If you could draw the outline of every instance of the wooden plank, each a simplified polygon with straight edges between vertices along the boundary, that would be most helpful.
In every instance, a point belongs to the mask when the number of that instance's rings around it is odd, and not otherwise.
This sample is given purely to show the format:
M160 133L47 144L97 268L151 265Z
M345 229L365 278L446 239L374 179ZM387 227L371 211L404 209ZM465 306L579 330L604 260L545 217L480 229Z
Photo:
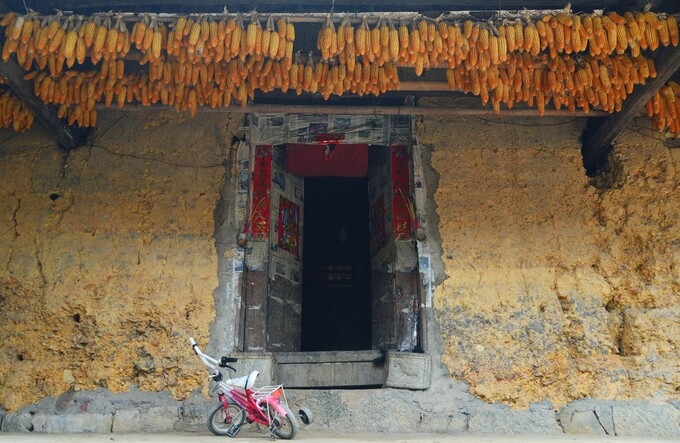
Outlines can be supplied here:
M207 106L199 106L196 112L241 113L284 113L346 115L416 115L445 117L450 116L484 116L485 118L544 117L580 118L593 117L606 117L609 113L592 109L588 114L581 112L570 112L565 109L545 109L545 115L541 117L535 109L502 109L499 115L494 114L490 108L478 107L479 108L405 106L377 106L323 105L249 104L245 107L234 105L228 107L214 108ZM107 108L102 104L98 104L94 106L98 111L123 112L153 112L169 110L173 107L159 105L147 106L136 104L126 104L121 108L114 106Z
M607 156L611 150L611 145L619 133L637 116L642 112L646 104L661 86L665 84L668 80L680 67L680 47L670 47L661 48L655 58L657 77L649 80L645 85L638 85L625 101L621 111L604 120L595 129L584 135L585 141L582 147L583 162L588 176L595 175L606 163Z
M267 343L266 320L268 277L268 273L263 271L249 271L246 275L245 311L243 348L245 352L261 352L266 350Z
M70 127L62 122L58 117L56 109L52 106L47 106L39 97L34 94L33 87L31 83L23 79L24 71L12 57L6 63L0 62L0 76L4 77L6 83L12 90L18 98L22 100L27 107L44 126L53 133L60 147L68 151L76 148L82 145L86 138L86 131Z
M274 353L277 363L282 364L307 364L330 363L361 362L372 362L377 358L381 357L381 353L376 350L354 350L352 351L323 351L301 352L278 352Z
M274 0L261 1L256 4L246 0L235 0L225 3L230 11L250 12L256 5L258 12L280 12L285 11L306 13L315 12L348 12L352 13L370 11L393 12L416 11L444 12L456 10L487 11L497 11L500 5L503 10L528 10L563 9L565 4L564 0L505 0L501 6L496 0L458 0L454 2L447 0L409 0L376 2L375 0L339 0L329 1L307 0L288 1ZM200 0L189 4L184 0L100 0L79 2L59 0L5 0L15 11L25 11L24 6L42 13L54 13L55 9L72 10L78 13L133 11L157 12L164 11L202 12L221 11L225 5L224 0ZM618 0L598 0L594 2L586 0L571 0L571 6L573 11L589 11L614 7L618 4Z

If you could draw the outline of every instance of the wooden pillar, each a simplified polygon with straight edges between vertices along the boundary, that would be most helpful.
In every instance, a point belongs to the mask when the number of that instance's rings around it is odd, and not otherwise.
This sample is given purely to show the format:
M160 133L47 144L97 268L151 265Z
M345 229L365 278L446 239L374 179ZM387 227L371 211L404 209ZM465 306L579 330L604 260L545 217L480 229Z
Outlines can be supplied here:
M267 328L266 324L267 310L268 275L267 271L247 271L246 276L244 328L244 352L262 352L267 350Z

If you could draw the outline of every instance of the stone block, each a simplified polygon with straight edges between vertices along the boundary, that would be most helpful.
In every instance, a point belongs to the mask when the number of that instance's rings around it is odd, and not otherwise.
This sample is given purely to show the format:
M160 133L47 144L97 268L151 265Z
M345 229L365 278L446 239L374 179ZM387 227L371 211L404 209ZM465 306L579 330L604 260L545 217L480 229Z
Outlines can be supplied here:
M276 384L277 376L277 364L274 355L270 353L232 353L231 356L238 359L238 363L230 364L238 371L235 373L229 370L223 371L224 377L229 378L246 375L255 370L259 371L259 375L255 386L271 385Z
M602 404L594 408L594 412L600 424L608 435L616 435L614 426L613 413L612 408L610 404Z
M671 405L639 405L627 404L625 405L617 405L612 408L614 425L617 436L643 436L666 437L680 437L680 410Z
M133 409L129 409L117 411L113 416L112 427L112 432L169 432L174 430L174 426L179 418L179 408L171 406L161 406L159 407L151 407L145 410Z
M206 429L206 421L211 407L219 400L213 399L206 399L203 395L195 393L189 398L182 402L180 409L180 419L174 424L174 430L181 432L204 432Z
M418 390L422 390L426 389L430 386L431 378L431 358L428 354L397 352L388 352L386 360L386 368L385 387L402 388Z
M470 416L468 429L470 433L477 434L519 434L524 435L539 434L546 435L563 433L557 423L555 414L551 407L532 406L529 410L511 410L508 406L486 404L475 411Z
M5 432L11 432L15 433L26 432L33 432L33 427L31 423L31 414L28 412L17 412L15 413L6 413L3 420L0 429L0 431Z
M380 355L378 351L325 351L321 352L276 353L277 369L277 382L291 388L298 388L350 386L382 386L384 382L384 366L374 364L373 360Z
M112 429L112 416L109 414L89 414L91 413L57 415L49 414L37 413L32 416L31 423L33 428L33 432L40 433L110 433Z
M558 419L565 433L572 434L609 435L615 435L614 426L612 415L612 403L604 401L584 399L570 403L562 408L558 413Z
M559 415L560 422L565 433L570 434L606 435L607 434L599 422L593 410L585 411L562 411Z

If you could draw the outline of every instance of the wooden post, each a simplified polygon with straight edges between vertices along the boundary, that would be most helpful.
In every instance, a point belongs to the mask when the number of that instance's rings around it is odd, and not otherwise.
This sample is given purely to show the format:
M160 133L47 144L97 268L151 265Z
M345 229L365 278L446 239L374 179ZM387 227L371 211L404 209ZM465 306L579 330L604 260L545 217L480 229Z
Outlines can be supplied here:
M603 121L589 134L584 134L585 141L582 147L583 162L588 176L594 176L606 164L607 156L611 150L611 144L621 131L637 116L642 112L646 104L652 97L680 67L680 47L669 46L661 49L655 59L657 71L657 76L649 81L644 85L638 85L625 101L621 111L609 117Z

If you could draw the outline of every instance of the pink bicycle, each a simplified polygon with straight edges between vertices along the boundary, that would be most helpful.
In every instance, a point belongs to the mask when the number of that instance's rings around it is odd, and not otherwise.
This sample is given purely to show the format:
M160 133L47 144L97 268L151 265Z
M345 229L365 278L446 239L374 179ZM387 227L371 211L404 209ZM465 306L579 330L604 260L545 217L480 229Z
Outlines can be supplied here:
M218 395L219 402L209 412L207 423L209 429L214 435L235 437L244 423L258 423L267 427L272 435L284 439L293 439L298 431L298 421L288 406L283 385L265 386L257 389L253 388L259 372L253 371L245 376L225 380L219 368L229 369L236 372L234 368L228 364L237 362L236 358L222 356L219 361L203 353L193 338L189 339L195 353L207 367L211 370L210 377L216 384L213 389ZM302 408L299 412L300 419L306 424L312 423L311 412L306 408Z

